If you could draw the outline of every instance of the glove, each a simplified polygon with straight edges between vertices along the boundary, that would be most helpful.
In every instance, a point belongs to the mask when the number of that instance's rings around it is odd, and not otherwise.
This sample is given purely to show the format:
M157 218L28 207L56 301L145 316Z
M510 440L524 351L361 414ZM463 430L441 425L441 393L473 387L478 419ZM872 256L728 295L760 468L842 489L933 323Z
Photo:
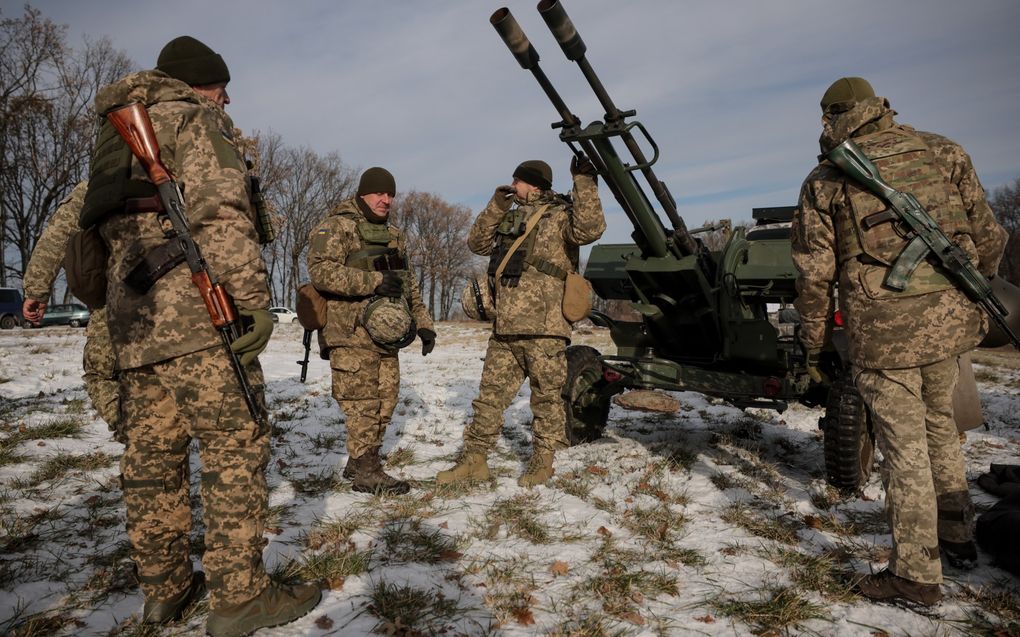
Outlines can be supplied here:
M417 334L422 342L422 356L426 356L433 351L435 345L436 333L430 329L424 328L417 329Z
M402 296L403 283L403 279L396 273L392 271L385 271L383 274L383 280L374 290L375 295L385 296L393 298L398 298Z
M593 164L587 156L583 155L579 156L575 155L571 157L570 170L571 176L584 175L593 178L597 177L597 171Z
M266 309L248 310L242 309L238 312L241 317L249 320L242 322L249 324L247 331L234 341L230 346L233 352L240 355L240 363L245 366L253 362L266 347L270 339L274 326L271 314Z
M807 372L813 383L820 384L830 384L830 379L821 369L819 365L821 350L820 348L808 348L806 358Z
M514 199L515 193L512 187L507 185L503 185L496 188L492 200L496 204L499 209L505 212L509 210Z

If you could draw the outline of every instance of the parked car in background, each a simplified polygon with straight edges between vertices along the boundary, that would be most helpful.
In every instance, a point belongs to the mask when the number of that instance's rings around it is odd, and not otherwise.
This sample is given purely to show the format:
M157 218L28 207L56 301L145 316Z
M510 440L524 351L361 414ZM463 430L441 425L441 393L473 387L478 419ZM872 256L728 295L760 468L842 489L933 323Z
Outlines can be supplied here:
M51 325L68 325L72 327L83 327L87 325L89 320L90 314L86 306L81 304L73 303L71 304L62 304L47 306L43 317L39 324L39 327Z
M14 288L0 288L0 328L5 329L11 329L23 323L22 309L23 301L22 296L19 290Z
M284 307L272 307L268 310L271 314L274 322L279 323L293 323L298 321L297 314L291 309Z

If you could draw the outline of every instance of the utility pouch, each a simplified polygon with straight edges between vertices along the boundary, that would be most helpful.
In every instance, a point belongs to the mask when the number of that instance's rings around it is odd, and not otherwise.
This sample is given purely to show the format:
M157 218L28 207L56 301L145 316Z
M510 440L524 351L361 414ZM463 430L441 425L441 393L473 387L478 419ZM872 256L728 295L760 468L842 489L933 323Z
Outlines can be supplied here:
M140 295L146 295L155 284L160 279L187 259L180 241L172 239L166 243L149 252L128 274L125 278L126 285L136 293Z
M564 281L564 294L562 302L562 310L564 318L570 323L574 323L587 317L593 307L593 288L591 282L577 272L568 272Z
M96 309L105 307L107 287L106 271L109 254L107 247L100 234L96 224L74 233L68 242L63 263L66 275L68 289L91 309Z
M301 285L297 291L297 297L296 312L300 323L305 330L322 330L326 324L328 311L327 306L327 299L309 282Z

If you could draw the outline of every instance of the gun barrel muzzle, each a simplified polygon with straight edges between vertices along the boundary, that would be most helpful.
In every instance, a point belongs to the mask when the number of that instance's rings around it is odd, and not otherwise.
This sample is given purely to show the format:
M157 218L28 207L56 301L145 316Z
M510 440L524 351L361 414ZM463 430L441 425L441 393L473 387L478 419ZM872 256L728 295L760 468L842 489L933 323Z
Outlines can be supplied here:
M541 59L507 6L495 11L490 17L490 21L522 68L528 70L533 69Z
M586 46L569 17L558 0L541 0L536 7L568 59L572 61L576 61L585 56Z

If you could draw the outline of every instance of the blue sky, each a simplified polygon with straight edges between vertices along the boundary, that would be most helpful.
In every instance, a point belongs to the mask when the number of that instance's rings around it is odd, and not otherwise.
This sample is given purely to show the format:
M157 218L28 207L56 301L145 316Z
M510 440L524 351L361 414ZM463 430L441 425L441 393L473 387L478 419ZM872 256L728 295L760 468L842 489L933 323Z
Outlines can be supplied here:
M680 211L692 228L711 218L749 218L751 207L794 204L801 181L816 162L820 95L836 77L855 74L869 79L879 94L888 97L902 122L949 136L965 146L988 190L1020 178L1020 37L1020 3L1015 0L773 1L569 0L563 3L588 47L588 58L620 108L635 108L663 152L655 171L677 197ZM423 189L478 210L522 159L541 158L553 164L556 189L567 190L569 152L548 126L558 117L530 74L518 66L487 20L500 3L477 0L386 1L296 0L289 2L179 0L175 2L49 0L32 3L48 17L70 26L71 41L107 35L142 67L152 67L162 44L183 33L198 37L223 55L232 72L230 113L242 130L275 130L292 146L307 145L323 153L336 150L352 167L385 166L394 172L399 189ZM508 4L542 57L542 66L574 112L587 123L603 113L577 68L565 59L530 0ZM631 227L603 187L610 221L604 241L626 241ZM21 5L4 1L4 15L19 13Z

